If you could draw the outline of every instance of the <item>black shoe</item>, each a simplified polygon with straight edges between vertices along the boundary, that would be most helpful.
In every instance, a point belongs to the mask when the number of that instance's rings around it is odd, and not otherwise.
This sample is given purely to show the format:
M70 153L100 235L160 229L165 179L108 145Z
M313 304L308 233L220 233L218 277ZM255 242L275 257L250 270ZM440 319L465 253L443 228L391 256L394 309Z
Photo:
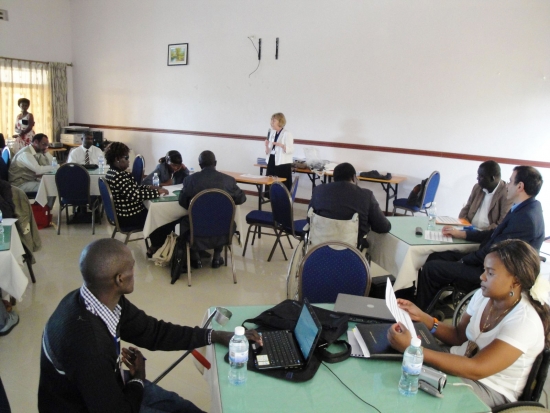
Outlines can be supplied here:
M224 259L220 257L220 258L212 260L212 268L216 269L217 268L224 264Z
M203 267L201 260L199 259L197 260L190 260L191 266L191 267L195 269L199 269Z

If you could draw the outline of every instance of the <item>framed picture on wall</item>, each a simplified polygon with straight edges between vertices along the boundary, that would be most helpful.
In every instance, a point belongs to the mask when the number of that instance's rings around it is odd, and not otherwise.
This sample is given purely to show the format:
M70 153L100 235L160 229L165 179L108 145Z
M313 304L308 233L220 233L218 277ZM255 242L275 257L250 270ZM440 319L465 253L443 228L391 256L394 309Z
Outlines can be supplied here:
M188 43L182 43L178 44L168 44L168 66L187 65L188 61Z

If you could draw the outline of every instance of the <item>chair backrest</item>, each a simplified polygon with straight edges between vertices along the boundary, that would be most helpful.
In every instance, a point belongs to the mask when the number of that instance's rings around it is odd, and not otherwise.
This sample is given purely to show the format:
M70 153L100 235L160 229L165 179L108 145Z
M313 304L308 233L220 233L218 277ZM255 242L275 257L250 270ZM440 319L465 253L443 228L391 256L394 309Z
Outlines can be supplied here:
M61 166L57 171L55 175L55 180L59 197L62 204L90 204L90 177L88 171L81 165L74 163L68 163Z
M349 244L341 242L327 242L316 246L307 253L300 266L299 277L301 286L300 299L307 298L312 302L319 303L334 303L339 293L354 295L367 296L370 290L371 280L369 267L365 258L356 248Z
M532 367L522 394L518 399L522 401L533 401L537 402L540 398L547 376L550 363L550 348L545 348L537 357L534 362Z
M295 200L298 187L299 180L299 176L297 175L296 175L292 184L290 192L292 201L294 203Z
M293 209L291 196L285 185L280 182L275 182L271 185L270 194L270 201L272 210L273 218L276 224L284 229L294 235L294 228Z
M11 154L10 150L8 146L7 146L3 148L2 153L2 158L8 167L9 168L11 161Z
M313 208L309 208L308 212L309 222L308 247L309 248L322 243L332 241L338 241L347 243L353 245L357 245L359 230L359 216L356 212L350 220L339 220L322 217L322 216L315 214Z
M2 157L0 157L0 178L5 181L8 181L9 177L9 168L8 166Z
M99 176L98 184L103 204L103 207L109 223L117 228L117 230L120 230L116 213L113 196L108 183L105 178Z
M138 154L135 158L133 163L132 170L132 175L137 184L140 185L143 179L143 175L145 168L145 163L144 158L142 155Z
M228 236L227 244L231 243L231 237L233 232L235 212L235 203L228 193L219 189L208 189L200 192L194 196L189 205L190 237L190 244L194 245L194 239L198 237L219 237Z
M438 171L434 171L430 176L426 185L422 201L422 205L421 209L427 209L435 199L440 180L440 174Z

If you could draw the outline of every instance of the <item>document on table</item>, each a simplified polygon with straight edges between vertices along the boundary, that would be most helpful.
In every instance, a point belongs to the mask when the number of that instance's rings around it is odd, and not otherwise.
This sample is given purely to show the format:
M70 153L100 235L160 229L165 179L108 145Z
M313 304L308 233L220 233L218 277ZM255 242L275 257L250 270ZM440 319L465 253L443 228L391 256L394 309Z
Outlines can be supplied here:
M164 186L163 188L169 191L169 194L166 196L171 196L178 195L173 191L180 191L183 189L183 185L181 184L177 184L179 185L172 185ZM179 195L179 192L178 193Z
M441 231L435 231L427 230L423 233L425 233L425 239L427 240L443 242L453 243L453 239L452 237L447 235L443 235Z
M397 300L391 283L388 277L386 288L385 298L387 307L397 322L401 322L411 332L412 338L417 336L415 328L410 316L407 312L402 309L398 307Z
M264 178L267 177L262 175L246 174L242 174L241 176L245 178L258 179Z
M458 219L453 217L445 216L437 216L436 219L436 224L441 225L456 225L461 226L466 225L470 225L470 224L467 220L463 219Z

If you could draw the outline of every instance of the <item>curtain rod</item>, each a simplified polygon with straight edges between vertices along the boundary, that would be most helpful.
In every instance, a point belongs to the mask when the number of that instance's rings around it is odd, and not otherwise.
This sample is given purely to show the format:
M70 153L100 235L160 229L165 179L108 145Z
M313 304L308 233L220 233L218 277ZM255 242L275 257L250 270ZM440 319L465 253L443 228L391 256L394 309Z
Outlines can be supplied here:
M21 59L6 57L0 56L0 58L4 59L8 59L12 60L28 62L35 63L51 63L49 62L41 61L29 60L25 59ZM71 67L73 66L72 63L65 63L66 65Z

